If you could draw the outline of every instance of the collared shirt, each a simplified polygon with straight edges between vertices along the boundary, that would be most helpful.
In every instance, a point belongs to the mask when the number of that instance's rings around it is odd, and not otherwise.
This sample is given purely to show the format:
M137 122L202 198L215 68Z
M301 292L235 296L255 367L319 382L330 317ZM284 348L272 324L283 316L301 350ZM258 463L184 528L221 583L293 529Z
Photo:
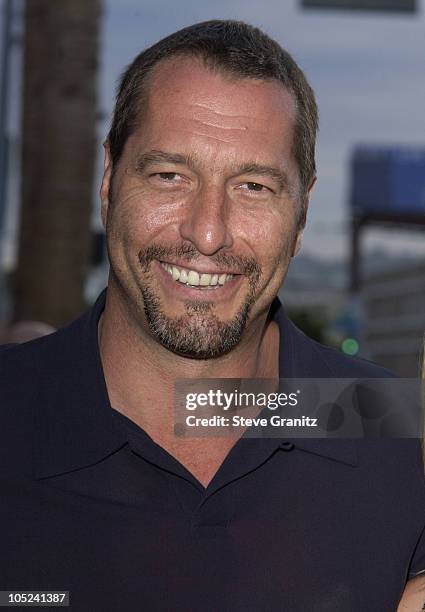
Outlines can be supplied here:
M425 487L418 440L239 439L206 489L187 470L137 425L110 406L102 369L97 338L97 325L106 300L103 292L92 309L72 324L47 337L0 351L0 590L69 590L72 611L249 611L382 612L395 610L407 579L425 570ZM387 377L388 372L364 360L349 358L308 338L290 322L276 299L270 311L280 330L279 366L281 377Z

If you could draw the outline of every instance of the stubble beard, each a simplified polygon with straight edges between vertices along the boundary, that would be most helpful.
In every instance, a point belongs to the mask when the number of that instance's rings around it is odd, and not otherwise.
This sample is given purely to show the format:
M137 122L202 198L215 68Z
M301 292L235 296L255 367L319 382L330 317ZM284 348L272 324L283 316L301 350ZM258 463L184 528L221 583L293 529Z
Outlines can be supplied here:
M144 303L144 311L151 333L164 347L173 352L188 357L198 359L209 359L216 358L229 352L239 343L246 326L251 308L255 300L256 292L261 274L261 267L253 258L242 258L221 254L211 258L217 265L228 266L247 276L249 289L246 298L234 317L228 321L222 321L214 314L214 304L207 299L203 300L188 300L184 302L185 314L177 317L170 317L165 314L160 300L149 283L149 268L152 261L174 256L194 261L195 251L192 247L175 249L171 249L155 246L151 246L139 253L139 260L146 275L147 282L143 282L140 287Z

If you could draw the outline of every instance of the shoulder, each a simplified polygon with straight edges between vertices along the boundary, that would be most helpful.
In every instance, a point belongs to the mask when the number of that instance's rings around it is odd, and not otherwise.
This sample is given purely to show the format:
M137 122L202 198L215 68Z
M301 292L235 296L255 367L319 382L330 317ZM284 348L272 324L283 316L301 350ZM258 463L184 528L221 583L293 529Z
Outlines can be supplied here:
M417 499L418 506L425 507L425 498L424 454L420 438L399 437L385 433L385 426L379 434L382 418L376 413L370 423L363 419L364 437L356 440L360 464L366 469L366 473L379 475L382 482L387 481L390 488L395 482L404 483L403 487L410 488L410 494ZM300 330L294 326L294 331L297 335L299 343L305 347L305 353L310 351L318 362L326 363L329 377L361 379L392 379L372 386L371 391L361 395L361 402L372 402L375 413L382 405L378 403L383 400L387 401L386 408L390 413L392 408L397 407L399 401L404 401L410 396L405 396L406 384L413 383L411 388L415 393L414 380L408 381L398 378L395 373L367 359L348 356L333 348L324 345L308 337ZM404 402L403 410L407 409Z
M340 376L350 376L358 378L366 377L381 378L391 378L396 376L396 374L384 367L370 360L364 358L351 356L346 355L334 348L329 347L314 341L315 349L319 352L328 363L331 368Z
M308 337L298 328L292 324L292 329L295 336L300 347L300 352L311 353L314 358L326 365L330 377L351 378L391 378L396 377L396 374L384 367L364 358L350 356L346 355L337 349L322 344Z
M34 443L34 437L41 419L45 418L47 408L51 403L54 409L62 410L64 397L68 394L67 382L72 378L70 386L78 389L80 382L80 372L74 375L81 360L84 349L80 340L80 323L76 330L74 321L68 326L46 336L22 344L6 345L0 347L0 474L18 474L28 470L32 464L31 455Z
M11 383L11 376L13 380L23 374L28 377L32 372L35 375L42 365L40 361L48 357L54 347L59 344L58 339L60 335L60 331L27 342L16 344L8 344L0 346L0 371L2 374L0 381L0 391L6 385ZM9 375L6 378L5 374Z
M78 341L79 333L74 331L76 321L50 334L24 343L4 345L0 346L0 427L4 425L5 419L16 423L26 412L39 402L41 390L45 393L51 389L61 377L65 377L78 360L78 353L81 353L81 345Z
M8 416L17 418L17 406L23 409L25 405L34 401L40 386L48 381L49 365L55 358L55 353L60 354L60 342L56 336L59 332L21 344L0 345L0 417L1 423Z
M41 381L40 373L43 369L41 362L42 349L43 343L37 340L22 344L4 345L0 346L0 474L9 477L26 472L31 467L31 456L33 441L34 406L39 400L40 381Z
M391 371L371 361L362 358L349 356L336 349L322 344L310 338L294 324L287 314L280 300L277 297L271 306L269 316L278 324L280 332L280 367L281 377L306 378L387 378L396 376Z

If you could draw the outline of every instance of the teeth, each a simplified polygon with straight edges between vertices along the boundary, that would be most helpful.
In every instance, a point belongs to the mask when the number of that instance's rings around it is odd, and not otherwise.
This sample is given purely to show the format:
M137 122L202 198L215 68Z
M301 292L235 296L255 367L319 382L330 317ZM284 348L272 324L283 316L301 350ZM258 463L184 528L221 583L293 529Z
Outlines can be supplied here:
M187 276L187 283L194 286L198 286L200 284L200 280L198 272L190 270Z
M179 282L183 283L187 283L188 277L188 275L185 269L181 269L180 272Z
M202 286L207 286L211 284L211 275L209 274L204 274L206 273L202 274L201 275L199 283Z
M204 273L200 274L194 270L188 270L184 268L179 268L166 263L161 263L162 267L172 276L173 280L192 286L198 286L206 288L208 287L213 288L213 287L217 288L224 285L227 281L232 279L234 275L222 273L221 275Z

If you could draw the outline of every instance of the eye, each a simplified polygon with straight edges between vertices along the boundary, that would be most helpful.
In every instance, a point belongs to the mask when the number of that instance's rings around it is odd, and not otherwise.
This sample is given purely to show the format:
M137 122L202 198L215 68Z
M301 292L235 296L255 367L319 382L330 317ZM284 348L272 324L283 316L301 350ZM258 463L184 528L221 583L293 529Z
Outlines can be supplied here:
M252 181L247 181L239 185L239 188L246 192L250 195L259 194L264 195L272 193L274 191L270 188L260 183Z
M157 175L161 180L168 181L173 181L176 177L180 176L176 173L172 172L160 172L162 173L157 173Z
M152 184L158 187L171 188L171 187L175 188L184 186L187 182L186 178L182 175L176 172L154 172L149 175L149 179Z
M248 190L253 191L260 192L263 190L267 189L266 187L259 183L253 182L248 182L246 183Z

